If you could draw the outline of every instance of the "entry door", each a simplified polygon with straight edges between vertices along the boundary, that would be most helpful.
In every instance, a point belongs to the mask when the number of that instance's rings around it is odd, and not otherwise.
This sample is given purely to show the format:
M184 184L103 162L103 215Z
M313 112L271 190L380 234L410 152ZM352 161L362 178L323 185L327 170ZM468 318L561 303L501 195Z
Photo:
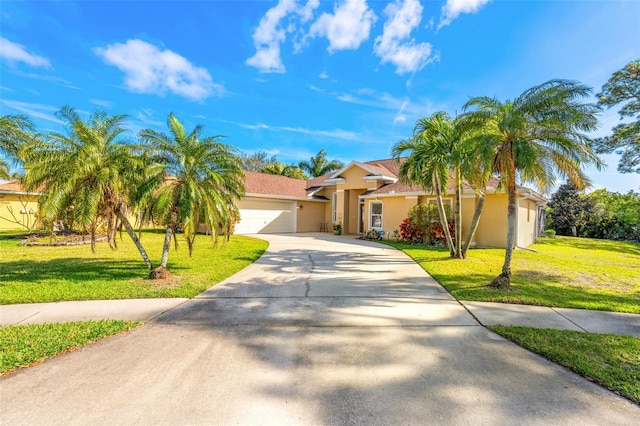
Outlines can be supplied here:
M359 205L359 218L358 231L359 235L364 233L364 228L365 218L364 214L365 214L364 204L364 200L360 200Z

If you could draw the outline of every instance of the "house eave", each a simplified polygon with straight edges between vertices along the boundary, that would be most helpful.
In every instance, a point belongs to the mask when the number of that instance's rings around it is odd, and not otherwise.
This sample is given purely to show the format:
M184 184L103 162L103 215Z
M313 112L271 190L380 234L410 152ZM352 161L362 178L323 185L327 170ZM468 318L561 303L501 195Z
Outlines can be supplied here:
M249 198L262 198L282 200L299 201L319 202L324 203L329 202L329 200L325 200L306 197L284 196L268 194L250 193L246 193L242 199Z

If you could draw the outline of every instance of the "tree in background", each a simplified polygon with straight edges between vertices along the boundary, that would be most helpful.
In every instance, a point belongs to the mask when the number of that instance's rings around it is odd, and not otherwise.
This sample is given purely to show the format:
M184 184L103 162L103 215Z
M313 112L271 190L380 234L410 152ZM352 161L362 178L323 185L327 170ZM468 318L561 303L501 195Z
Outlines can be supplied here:
M576 236L581 235L582 228L588 221L590 216L593 212L593 206L591 200L580 191L573 182L567 182L559 187L557 191L551 196L549 204L550 209L549 217L557 234L562 235Z
M264 151L260 150L252 154L244 153L240 153L240 158L242 162L242 166L244 170L256 172L261 172L267 165L278 162L275 155L268 159L268 153Z
M623 194L609 192L604 189L600 189L591 193L587 197L591 205L591 210L587 215L587 219L581 231L580 236L595 238L629 241L636 241L640 242L640 194L633 191Z
M264 166L260 171L261 172L267 174L271 174L289 177L290 178L305 180L309 178L301 169L294 165L286 165L282 162L276 161L277 162L272 162Z
M232 225L239 217L235 201L244 196L244 175L240 158L234 148L219 142L221 136L202 137L203 126L198 125L188 134L182 123L171 113L167 119L170 135L148 129L139 132L140 139L154 155L154 161L161 166L157 171L156 187L154 193L157 204L157 212L162 216L165 227L165 238L160 266L152 272L151 277L162 277L170 274L167 268L169 250L172 236L179 228L183 230L191 257L196 234L201 223L206 224L212 231L213 239L219 231L226 235L231 231Z
M326 159L326 150L320 150L315 156L311 157L309 161L303 161L299 163L299 168L310 176L313 177L318 177L340 169L345 165L342 162L335 160L330 161Z
M627 64L623 69L616 71L603 87L602 92L598 94L599 104L610 108L621 103L625 103L619 112L621 120L629 117L632 121L620 124L613 128L613 135L592 141L592 145L597 153L610 153L614 152L621 155L617 170L621 173L640 173L640 58Z
M581 98L587 97L592 90L576 82L561 80L552 80L527 90L514 100L502 102L494 98L476 97L467 102L464 109L474 109L468 117L483 129L482 139L493 151L493 172L500 180L508 195L507 234L505 260L501 272L489 285L496 288L510 288L512 254L515 247L515 235L517 200L516 194L517 182L534 183L544 194L555 185L557 175L570 179L580 189L591 183L581 168L592 164L601 169L602 162L590 149L585 133L597 129L596 113L600 110L597 106L580 102Z

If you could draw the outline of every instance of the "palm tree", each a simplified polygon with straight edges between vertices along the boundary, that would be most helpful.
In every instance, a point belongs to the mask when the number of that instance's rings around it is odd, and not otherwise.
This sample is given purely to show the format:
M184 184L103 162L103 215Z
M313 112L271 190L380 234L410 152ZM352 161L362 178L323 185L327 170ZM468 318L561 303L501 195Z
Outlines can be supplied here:
M182 228L191 254L200 223L205 223L212 231L214 239L219 231L226 235L230 232L239 212L234 202L244 194L244 174L241 161L235 149L218 141L222 136L202 137L202 126L198 125L190 133L186 132L182 123L171 113L167 122L171 135L148 129L140 131L139 138L153 153L155 159L161 166L157 173L155 196L157 211L163 215L163 221L166 226L161 263L155 274L168 274L167 265L171 239L178 227Z
M20 163L19 155L21 148L34 138L35 127L27 116L19 115L8 115L4 116L0 116L0 178L11 179L10 170L11 163L17 164Z
M453 164L452 151L459 138L452 119L444 112L437 112L428 117L424 117L418 120L414 128L413 137L399 142L392 149L392 154L397 160L409 150L409 157L400 165L399 176L401 182L410 184L414 183L419 185L426 191L435 191L441 224L443 228L448 246L452 257L456 256L456 247L460 246L454 243L450 234L442 197L442 192L447 192L450 176L450 169ZM455 171L456 186L458 184L459 172ZM460 232L457 232L456 239L460 239ZM455 223L460 223L457 217Z
M299 168L312 177L318 177L340 169L344 166L341 162L336 160L328 161L326 158L326 151L324 149L320 151L308 161L303 161L299 163Z
M123 225L134 242L147 266L151 271L152 265L145 251L126 217L126 199L130 186L142 168L136 157L131 154L132 147L124 137L123 123L126 117L122 115L110 116L104 111L95 111L85 123L73 108L64 105L57 114L67 127L69 134L52 133L30 143L23 150L26 172L23 181L27 189L41 191L40 206L46 217L53 221L65 215L91 234L91 249L95 252L96 233L99 226L106 223L108 240L111 247L115 249L117 220Z
M591 93L591 89L577 82L562 80L551 80L525 91L513 101L501 102L493 98L483 97L472 98L465 106L465 110L475 108L468 117L484 127L483 142L493 150L493 171L506 189L508 196L507 236L505 258L501 273L489 285L498 288L510 288L512 254L515 245L516 189L517 182L533 183L545 194L555 185L557 176L570 179L580 189L591 183L581 168L587 165L594 165L599 169L603 164L588 146L588 138L584 133L597 129L597 106L579 101Z
M286 165L283 163L278 161L269 163L262 168L260 172L264 173L284 176L296 179L306 180L307 178L306 174L298 167L294 165Z

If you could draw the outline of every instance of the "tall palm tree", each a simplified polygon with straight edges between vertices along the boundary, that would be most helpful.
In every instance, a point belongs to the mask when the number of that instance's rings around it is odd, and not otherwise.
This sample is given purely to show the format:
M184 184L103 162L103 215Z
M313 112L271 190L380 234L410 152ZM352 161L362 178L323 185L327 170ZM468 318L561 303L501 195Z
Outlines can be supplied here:
M448 223L442 197L442 193L447 191L450 177L450 169L454 162L452 157L453 146L457 143L459 135L450 116L444 112L437 112L428 117L420 118L415 125L412 138L398 142L392 149L392 154L394 158L398 159L406 153L410 152L408 158L400 165L399 174L400 182L420 185L425 191L435 191L441 224L443 228L448 246L452 257L456 256L456 249L459 245L455 244L449 231ZM459 169L454 172L457 186L459 177ZM460 239L460 232L457 232L456 238ZM456 224L460 222L456 216ZM456 214L460 211L458 207Z
M342 162L335 160L330 161L326 159L326 151L324 149L320 151L308 161L303 161L299 163L299 168L312 177L318 177L340 169L345 165Z
M100 110L92 113L86 123L70 106L63 106L57 114L67 127L68 134L52 133L27 145L23 151L26 173L23 179L26 189L41 191L40 206L46 217L53 221L65 215L75 223L91 233L91 248L95 252L96 232L101 225L106 224L109 243L115 249L117 220L123 225L134 242L147 266L151 271L152 265L144 249L126 217L126 200L131 184L142 168L136 157L131 155L132 147L125 138L125 131L122 126L126 116L121 115L111 116Z
M158 273L166 273L171 239L178 227L182 228L191 254L200 223L205 223L212 231L214 239L218 230L227 235L231 229L230 223L236 220L238 212L234 202L244 194L244 174L241 161L235 149L218 141L222 136L202 137L203 126L198 125L188 134L182 123L171 112L167 122L171 135L149 129L140 131L139 138L153 153L155 160L162 166L158 169L155 195L157 211L163 213L163 221L166 226L161 264Z
M589 95L591 89L577 82L562 80L552 80L524 91L516 100L503 102L493 98L483 97L472 98L465 106L465 110L474 109L468 115L478 123L483 123L484 133L482 140L493 149L493 171L506 189L508 196L507 236L505 258L501 273L489 285L498 288L510 288L512 254L515 246L516 188L517 182L535 184L544 194L557 183L556 177L568 178L580 189L591 183L581 168L592 164L601 169L602 163L589 147L586 133L597 129L596 114L600 111L596 105L583 103L581 99Z

